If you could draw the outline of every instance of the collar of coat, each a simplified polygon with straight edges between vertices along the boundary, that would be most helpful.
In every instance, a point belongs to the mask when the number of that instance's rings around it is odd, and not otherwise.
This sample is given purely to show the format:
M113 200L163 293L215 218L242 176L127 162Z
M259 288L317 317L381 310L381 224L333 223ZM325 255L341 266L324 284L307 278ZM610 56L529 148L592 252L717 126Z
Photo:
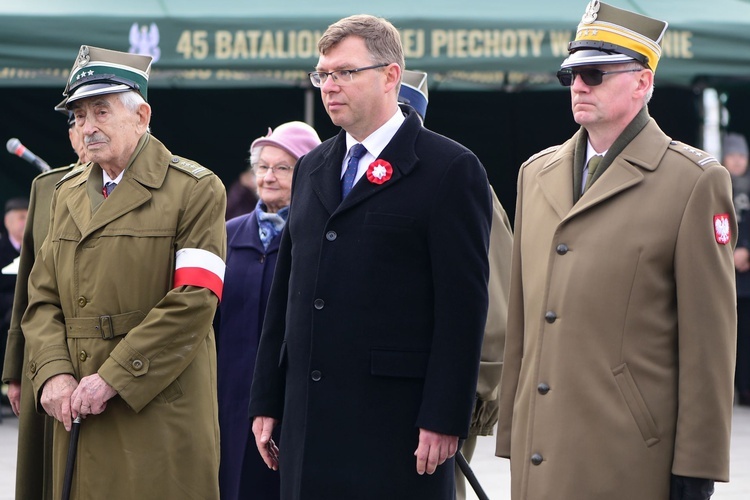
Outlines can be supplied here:
M140 139L126 169L122 182L130 178L147 187L155 189L162 185L167 175L168 167L175 157L171 153L161 142L150 134L146 133ZM76 187L89 181L93 169L102 170L97 164L89 162L75 180L71 182L71 188ZM100 191L102 186L94 187ZM136 161L136 159L144 159L144 161ZM98 173L100 178L102 174Z
M575 201L575 191L570 179L574 179L576 147L579 143L586 140L585 130L581 129L570 139L553 152L539 158L543 163L536 178L544 195L561 219L569 218L613 196L642 182L644 178L644 171L655 171L670 146L671 139L658 127L655 121L646 114L646 123L632 139L626 143L619 154L611 158L606 176L601 176L579 200ZM536 164L535 160L526 165Z
M329 213L348 208L361 202L376 193L388 188L410 174L417 165L418 159L415 149L416 138L423 129L421 120L415 110L409 106L400 106L406 116L404 122L378 158L389 162L393 169L392 177L386 182L380 185L369 182L364 178L360 179L342 203L340 181L341 165L346 152L346 138L343 130L335 137L325 142L320 147L320 154L312 155L317 163L305 166L315 192Z

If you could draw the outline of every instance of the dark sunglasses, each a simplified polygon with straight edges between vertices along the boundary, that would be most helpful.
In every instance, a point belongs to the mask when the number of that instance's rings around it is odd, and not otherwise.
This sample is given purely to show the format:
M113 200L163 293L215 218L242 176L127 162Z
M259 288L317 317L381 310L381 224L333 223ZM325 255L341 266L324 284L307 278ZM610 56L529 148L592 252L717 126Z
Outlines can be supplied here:
M572 86L576 76L580 76L584 83L588 86L597 86L602 83L604 75L621 73L625 73L642 71L642 68L636 69L619 70L611 71L604 71L594 68L575 69L569 68L565 68L558 71L556 76L561 84L566 87Z

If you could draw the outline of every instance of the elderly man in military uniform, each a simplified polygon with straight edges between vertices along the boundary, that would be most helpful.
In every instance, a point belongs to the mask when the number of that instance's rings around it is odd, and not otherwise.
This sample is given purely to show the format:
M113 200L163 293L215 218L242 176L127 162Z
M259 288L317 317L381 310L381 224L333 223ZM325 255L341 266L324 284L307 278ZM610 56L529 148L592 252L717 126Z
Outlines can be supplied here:
M519 174L509 313L502 380L497 455L510 458L512 499L600 500L705 500L712 495L714 481L728 481L736 325L733 258L736 230L729 175L716 158L664 135L646 109L661 52L660 43L668 23L612 7L597 0L590 2L558 75L561 84L570 87L573 117L582 128L565 143L535 155L522 166Z
M55 418L53 457L53 482L56 498L61 490L71 419L83 417L71 498L218 498L218 434L215 345L211 322L222 291L226 240L224 226L225 188L210 170L173 154L149 132L151 109L146 100L151 57L82 46L64 91L66 108L72 110L84 140L89 162L72 170L57 184L52 201L50 228L29 277L29 304L22 321L29 357L27 372L39 407Z

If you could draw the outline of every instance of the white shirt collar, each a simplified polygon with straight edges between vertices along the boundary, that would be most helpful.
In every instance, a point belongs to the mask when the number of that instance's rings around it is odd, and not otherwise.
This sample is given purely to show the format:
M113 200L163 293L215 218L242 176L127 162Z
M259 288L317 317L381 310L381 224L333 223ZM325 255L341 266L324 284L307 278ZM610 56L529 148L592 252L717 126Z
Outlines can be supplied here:
M355 178L355 183L363 176L367 168L373 161L377 159L382 152L395 135L405 120L403 113L397 106L395 113L389 120L363 140L361 144L365 146L367 152L360 160L356 177ZM347 153L345 156L342 165L341 176L343 177L347 164L351 147L358 143L347 131L346 136Z
M597 156L595 155L603 156L607 153L608 149L600 153L596 152L596 151L593 147L590 142L591 141L587 139L587 148L586 159L584 163L584 166L588 164L588 162L592 156Z
M123 177L124 172L125 170L122 171L114 180L110 178L108 174L102 169L103 182L102 185L106 185L106 183L110 182L114 182L117 184L119 184Z

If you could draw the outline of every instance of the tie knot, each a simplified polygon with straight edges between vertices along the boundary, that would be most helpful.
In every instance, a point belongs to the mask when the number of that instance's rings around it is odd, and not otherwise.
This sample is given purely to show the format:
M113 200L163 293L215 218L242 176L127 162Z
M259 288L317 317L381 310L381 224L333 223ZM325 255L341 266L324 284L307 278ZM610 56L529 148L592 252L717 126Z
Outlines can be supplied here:
M117 184L114 182L109 182L105 183L103 191L105 198L109 196L116 186Z
M596 171L596 170L603 158L601 155L595 155L590 158L588 164L588 174L589 176L593 176Z
M358 160L362 158L368 150L362 145L363 144L357 143L350 149L350 157Z

